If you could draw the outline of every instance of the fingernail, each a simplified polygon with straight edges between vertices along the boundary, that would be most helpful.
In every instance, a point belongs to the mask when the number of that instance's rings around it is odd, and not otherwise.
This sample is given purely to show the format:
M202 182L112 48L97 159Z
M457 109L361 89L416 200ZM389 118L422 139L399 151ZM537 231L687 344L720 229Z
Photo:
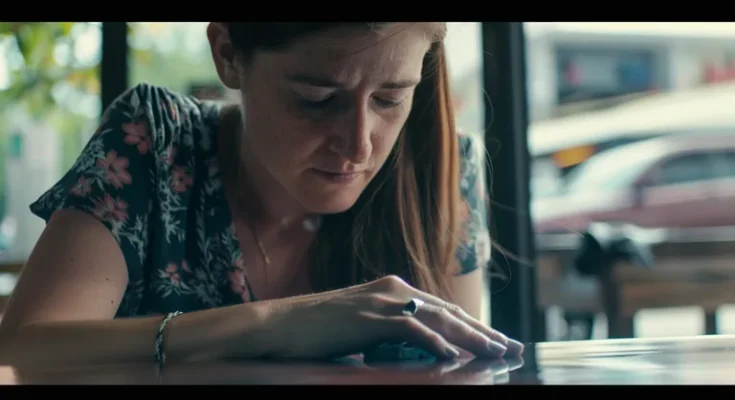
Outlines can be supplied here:
M499 343L492 341L488 341L487 343L487 347L488 349L492 354L493 355L497 356L501 356L506 353L508 349L503 345Z
M508 347L514 354L519 355L523 352L525 347L521 342L512 339L508 339Z
M456 349L454 347L448 346L445 351L446 355L450 358L455 358L460 356L460 352Z

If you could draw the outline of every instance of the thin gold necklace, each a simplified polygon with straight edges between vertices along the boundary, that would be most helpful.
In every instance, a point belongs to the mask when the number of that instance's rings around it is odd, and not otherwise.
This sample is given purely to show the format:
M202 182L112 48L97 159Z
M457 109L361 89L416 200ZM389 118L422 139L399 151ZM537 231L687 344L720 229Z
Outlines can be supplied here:
M239 189L237 184L240 180L241 175L243 172L243 168L241 160L241 153L236 149L241 149L242 143L240 139L235 140L237 145L234 148L235 163L237 166L237 174L234 184L236 189L236 193L237 204L243 204L242 192ZM258 247L266 265L270 265L271 261L265 248L256 231L254 223L246 211L245 213L252 236ZM235 132L240 130L241 121L238 121L235 127Z
M259 248L262 256L266 264L266 265L270 265L271 262L269 257L265 249L265 247L257 234L255 228L251 222L251 233Z
M251 219L246 211L245 213L246 219L248 223L251 234L258 247L266 265L270 265L271 261L269 257L265 247L256 230L255 225L252 218ZM238 199L237 203L240 204L246 203L242 197L242 193L238 189L237 199ZM239 174L240 169L239 167L238 172Z

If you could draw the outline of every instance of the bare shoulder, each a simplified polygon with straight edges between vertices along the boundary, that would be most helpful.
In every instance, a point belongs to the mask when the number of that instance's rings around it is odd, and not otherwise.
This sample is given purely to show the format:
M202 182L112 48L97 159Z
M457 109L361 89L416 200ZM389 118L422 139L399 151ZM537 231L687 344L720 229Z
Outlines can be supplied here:
M2 331L22 325L42 321L85 319L110 319L115 316L123 300L129 282L141 280L150 252L148 237L149 223L152 219L159 175L172 142L181 138L187 124L194 122L201 107L197 102L167 89L143 83L131 88L119 96L104 113L99 126L70 169L30 206L31 212L48 222L26 263L2 321Z
M57 211L51 218L26 263L3 316L0 332L5 332L21 326L37 322L82 319L109 319L113 317L127 285L127 272L119 246L101 222L88 214L71 209Z

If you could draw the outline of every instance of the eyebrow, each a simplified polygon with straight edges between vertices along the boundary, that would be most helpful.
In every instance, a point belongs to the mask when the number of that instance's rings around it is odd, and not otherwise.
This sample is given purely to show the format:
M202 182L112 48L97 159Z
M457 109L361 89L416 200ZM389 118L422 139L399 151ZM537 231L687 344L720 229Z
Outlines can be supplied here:
M328 88L340 88L344 86L338 82L322 77L298 74L288 76L288 80L298 83L307 85ZM402 89L412 87L418 85L419 81L408 79L397 81L384 83L381 87L384 89Z

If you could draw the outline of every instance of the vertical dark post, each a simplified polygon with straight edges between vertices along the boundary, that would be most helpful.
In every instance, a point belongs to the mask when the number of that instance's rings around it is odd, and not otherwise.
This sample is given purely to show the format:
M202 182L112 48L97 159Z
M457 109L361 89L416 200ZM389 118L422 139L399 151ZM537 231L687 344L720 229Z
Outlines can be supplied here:
M484 83L487 96L485 100L485 112L487 124L486 144L497 150L487 171L488 187L492 201L490 221L494 240L508 255L495 248L492 269L501 268L508 279L492 278L491 283L491 322L493 327L518 340L525 342L535 342L545 340L543 322L538 311L537 301L534 236L530 214L529 188L530 184L530 157L527 144L527 104L525 51L523 25L519 22L482 23L484 59Z
M127 23L123 22L102 22L102 45L100 69L101 103L103 111L107 109L112 102L128 88L128 58Z

